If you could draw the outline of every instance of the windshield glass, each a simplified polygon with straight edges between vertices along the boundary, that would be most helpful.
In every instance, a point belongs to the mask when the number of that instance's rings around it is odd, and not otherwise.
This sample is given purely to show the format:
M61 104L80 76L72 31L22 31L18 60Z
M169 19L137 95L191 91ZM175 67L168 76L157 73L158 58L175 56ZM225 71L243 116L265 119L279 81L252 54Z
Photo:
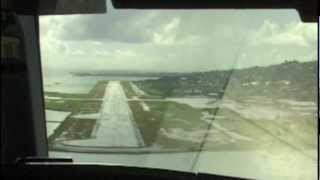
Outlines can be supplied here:
M261 179L316 179L317 145L316 117L317 107L317 25L302 23L296 11L292 10L115 10L108 1L108 13L100 15L81 15L47 16L40 17L40 35L47 128L50 157L72 157L75 162L103 163L207 173Z

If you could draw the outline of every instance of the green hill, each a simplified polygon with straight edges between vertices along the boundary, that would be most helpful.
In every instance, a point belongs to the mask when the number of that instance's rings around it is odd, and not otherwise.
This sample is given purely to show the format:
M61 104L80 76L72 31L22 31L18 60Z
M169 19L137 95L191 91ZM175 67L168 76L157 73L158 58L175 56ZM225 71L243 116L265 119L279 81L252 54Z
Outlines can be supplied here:
M304 62L292 61L287 61L281 64L268 66L264 67L253 67L242 69L224 70L204 72L186 74L179 76L165 76L157 80L148 80L137 82L137 85L151 95L165 97L202 96L210 96L220 98L225 95L234 98L250 96L266 96L270 98L287 98L297 100L302 100L315 101L317 98L317 61Z

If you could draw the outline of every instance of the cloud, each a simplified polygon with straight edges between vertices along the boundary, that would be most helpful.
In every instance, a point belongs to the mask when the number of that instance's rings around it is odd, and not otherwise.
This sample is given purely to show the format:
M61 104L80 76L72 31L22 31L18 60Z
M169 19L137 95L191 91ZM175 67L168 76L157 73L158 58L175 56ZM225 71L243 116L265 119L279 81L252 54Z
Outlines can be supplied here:
M124 50L118 49L115 51L115 55L121 58L122 57L135 57L136 55L136 53L132 51L128 50Z
M70 55L83 55L86 53L82 50L77 49L77 50L70 52Z
M177 32L178 27L179 29L180 19L178 18L173 18L169 23L164 25L162 32L158 33L154 33L153 39L155 44L169 44L169 45L174 43L175 41L176 34Z
M101 50L97 49L93 51L94 54L98 56L109 56L112 54L110 52L106 50Z
M63 40L78 41L98 41L96 42L114 41L126 43L139 43L150 42L152 39L153 33L158 26L166 22L154 14L158 14L154 12L149 12L131 11L125 10L120 12L116 11L112 11L105 15L88 15L80 17L73 18L72 22L69 21L61 22L61 26L63 27L64 31L59 33L58 38Z
M266 20L262 26L255 34L252 39L251 38L253 44L264 44L262 43L274 45L284 45L305 46L309 46L313 47L316 43L317 29L317 27L312 24L307 24L299 22L295 22L287 24L281 25L274 23L269 20Z
M50 69L87 70L125 70L164 71L206 71L216 69L228 69L237 67L243 67L281 63L285 60L296 59L305 61L314 59L317 54L317 35L316 24L306 24L299 22L297 14L291 11L238 11L226 10L220 11L156 10L118 10L110 9L107 14L95 15L44 16L40 18L40 33L42 62L44 69Z

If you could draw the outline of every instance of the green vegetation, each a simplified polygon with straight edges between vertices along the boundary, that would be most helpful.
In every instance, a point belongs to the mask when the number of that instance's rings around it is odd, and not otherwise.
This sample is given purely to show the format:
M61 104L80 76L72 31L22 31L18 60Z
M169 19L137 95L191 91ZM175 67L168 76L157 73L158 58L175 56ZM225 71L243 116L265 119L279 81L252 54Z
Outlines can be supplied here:
M49 138L49 144L53 143L55 140L66 139L81 139L90 138L91 132L96 122L96 119L80 119L72 118L73 115L78 114L93 113L97 113L100 109L102 101L86 100L46 100L45 103L46 109L61 111L72 112L59 126Z
M207 127L207 124L201 121L200 120L201 114L201 110L192 108L190 106L173 102L148 102L146 103L150 108L151 111L144 111L138 101L131 101L129 104L132 111L135 119L146 145L150 146L156 143L157 144L166 148L172 148L193 149L198 148L200 144L190 142L172 139L166 137L159 132L161 128L167 129L174 128L179 128L190 131L194 129L203 129Z
M86 94L76 93L69 93L51 92L45 92L45 95L51 97L68 98L102 98L104 95L105 88L107 84L107 81L100 81L89 91L90 92Z
M317 93L317 75L316 71L317 65L317 61L304 62L292 61L288 61L281 64L262 67L253 67L244 69L224 70L184 74L185 75L169 76L165 76L157 80L149 80L141 81L134 83L140 88L150 95L165 97L179 97L196 95L207 96L213 96L219 98L224 95L227 95L232 98L254 96L258 95L276 99L281 98L294 99L292 100L316 101Z
M87 139L91 137L91 134L96 122L96 120L90 119L76 119L69 116L66 120L62 122L60 126L55 130L54 134L50 136L48 140L50 146L54 141L58 140L62 140L83 139Z
M96 119L78 119L71 117L76 114L98 113L101 107L102 100L91 100L94 98L103 98L104 94L107 83L106 81L100 81L92 88L88 94L73 94L50 92L46 92L46 95L52 97L59 97L59 99L45 99L45 108L51 110L59 111L72 112L60 125L49 138L49 147L55 141L63 139L81 139L90 138L91 133L96 122Z
M124 81L122 82L121 83L121 84L123 88L127 98L129 99L133 99L131 98L136 97L144 99L161 99L163 96L159 90L153 89L152 88L148 89L144 89L144 90L148 95L142 95L142 96L135 93L135 92L132 88L129 81ZM152 95L149 95L149 91L154 91L150 93ZM134 83L137 84L137 82Z
M45 108L47 109L59 111L63 111L75 113L95 113L99 111L102 101L98 100L46 100L45 103Z
M180 83L176 83L179 78L175 77L164 77L158 80L148 80L137 82L136 81L136 85L140 87L143 91L152 96L158 97L159 98L163 98L173 96L178 94L173 93L179 88ZM183 92L182 88L181 91L182 92Z
M272 121L267 119L254 120L245 118L240 114L226 108L213 108L199 109L183 104L173 102L155 101L146 101L145 103L150 107L150 111L144 111L139 101L130 101L130 107L147 146L151 146L155 144L165 148L198 149L202 144L180 139L169 138L160 131L178 128L190 133L201 130L205 132L210 125L201 120L203 112L213 115L223 117L223 118L211 119L225 129L229 131L245 137L252 140L235 140L227 133L214 127L210 127L217 131L216 137L217 141L213 143L207 143L202 149L209 150L238 150L251 149L249 150L265 149L269 146L278 147L286 147L298 150L302 148L316 148L316 141L315 118L312 114L297 116L293 115L287 119L280 119L276 121ZM187 89L194 86L189 80L199 75L190 75L190 77L182 79L184 90L179 89L181 78L173 77L156 80L148 80L135 82L143 91L154 96L168 97L173 96L184 96ZM251 102L247 102L249 93L255 95L259 91L263 93L263 86L259 87L244 87L233 99L239 103L244 105ZM268 95L267 98L273 102L272 106L281 108L291 111L290 107L285 107L274 98L281 95L284 98L289 98L298 99L302 97L302 94L292 97L286 96L281 93L277 92L276 95ZM288 66L297 65L296 63L290 64L285 63L274 67L265 67L265 71L272 71L269 69L275 69L279 68L278 71L284 71ZM234 85L234 77L227 88L226 94L232 97L237 89ZM281 84L270 84L270 91L281 90L286 91L286 84ZM309 73L312 72L313 63L298 63L298 66L306 66L301 69L310 69ZM217 76L221 79L226 79L229 73L219 72ZM136 96L127 82L124 89L130 88L129 92L130 96ZM240 78L250 74L255 70L249 68L244 74L240 75ZM305 87L306 91L310 91L313 87ZM257 105L263 105L263 101L259 100ZM216 97L223 95L216 92ZM207 82L206 86L210 86L210 82ZM196 93L192 93L188 95L196 95ZM201 77L206 78L202 73ZM167 91L163 91L166 87ZM239 78L237 74L235 77ZM259 77L256 73L255 76Z
M247 97L257 95L267 97L273 101L273 106L282 106L276 100L279 98L286 98L295 100L316 101L315 94L316 85L315 80L316 75L315 71L316 63L314 62L301 63L297 62L287 62L282 64L265 67L257 67L239 70L229 71L215 71L203 73L195 73L178 77L164 77L158 80L148 80L137 82L137 85L148 94L165 97L176 96L197 95L205 95L209 96L209 92L214 92L218 98L223 94L237 100L241 104L246 104ZM315 148L316 144L316 118L312 114L273 121L265 119L258 120L246 119L239 114L229 109L222 108L216 113L214 108L204 110L212 114L225 117L224 118L213 120L228 130L255 140L251 142L242 141L237 143L228 143L220 145L209 143L204 147L208 150L231 149L264 149L271 145L276 147L285 144L289 147L296 148L302 147L307 148ZM162 146L166 147L171 142L159 135L159 129L163 128L178 127L191 131L188 127L180 123L174 122L174 117L170 118L165 114L178 114L184 116L179 118L193 122L198 122L201 116L193 110L176 112L174 108L163 108L158 111L151 108L152 112L147 113L159 118L162 122L150 124L142 121L144 112L137 112L141 123L145 123L147 127L154 127L145 136L150 139L155 133L157 142L161 141ZM258 84L249 84L249 86L242 86L244 83L259 82ZM226 137L226 142L231 139L222 132L221 132L219 133ZM190 146L190 142L183 142L185 147ZM168 126L167 122L171 122L172 126ZM194 147L198 144L192 144ZM194 115L190 115L189 112Z
M232 148L228 147L231 149L244 149L267 149L271 146L276 147L280 147L284 145L289 147L298 149L302 147L307 149L309 148L311 149L316 147L316 132L315 127L310 125L309 122L313 122L315 119L311 117L307 118L306 117L302 118L302 117L291 118L289 121L285 119L281 119L277 121L273 121L265 119L257 120L250 119L242 117L241 115L229 109L225 108L220 108L215 115L225 117L214 121L217 122L223 127L233 132L240 134L249 138L255 140L251 142L246 142L234 143ZM206 147L209 148L215 148L213 144Z
M209 123L201 120L204 112L220 118L208 118L220 126L229 132L224 131L215 127L211 126L211 130L215 130L216 134L212 137L215 141L204 145L203 150L211 151L228 150L249 150L268 149L268 145L276 148L280 148L284 147L296 150L307 149L311 149L316 147L316 132L313 125L308 124L315 120L311 117L307 118L298 117L291 119L289 123L285 120L273 121L265 119L257 120L248 119L243 117L239 114L227 108L213 108L197 109L187 105L173 102L150 101L145 103L150 107L150 111L144 111L140 104L140 101L130 101L130 107L132 111L143 138L147 146L157 145L165 149L176 148L192 150L198 150L201 146L201 142L196 142L180 139L170 138L163 134L160 129L168 131L175 129L180 129L188 133L192 133L198 131L202 131L203 135L201 138L204 138L207 131L210 127ZM251 140L238 140L227 132L235 133Z
M138 96L133 90L130 84L131 83L127 81L123 81L122 83L121 81L121 84L123 88L127 98L130 99L134 97L135 96L137 97Z
M264 97L272 101L272 107L284 108L285 111L293 111L289 107L285 107L276 100L281 99L286 99L308 101L316 102L317 87L316 86L316 61L302 63L295 61L289 62L289 61L281 64L264 67L255 67L243 69L184 74L180 76L164 77L157 80L148 80L136 82L137 86L150 95L164 97L170 97L201 96L214 97L218 99L224 96L228 97L244 105L251 102L247 101L249 97L256 96ZM198 112L205 111L213 115L223 116L223 118L213 120L222 127L236 133L252 139L254 141L249 141L229 142L231 138L225 132L219 131L219 138L225 137L225 144L213 143L208 143L204 148L208 150L245 149L267 149L268 146L279 147L284 146L292 149L311 148L316 148L316 126L317 128L316 117L311 112L303 115L291 116L285 119L280 119L276 121L271 121L267 119L256 120L244 118L239 114L229 109L221 108L216 112L216 109L208 109L196 110L192 108L185 111L177 111L175 107L163 102L155 102L160 106L151 108L151 112L139 112L137 109L133 110L138 112L139 124L145 123L145 125L140 125L142 131L146 133L144 136L150 139L155 134L155 141L164 147L179 147L179 143L183 147L196 147L199 145L188 142L172 142L169 138L163 137L159 131L162 128L170 129L176 127L192 132L187 125L179 123L174 121L176 113L180 115L179 119L185 120L198 123L201 116ZM143 118L150 119L145 113L157 120L160 119L158 123L143 122ZM143 129L150 126L154 128L148 132ZM259 100L257 106L264 104L263 100ZM166 114L175 114L171 117ZM148 104L152 107L153 102Z

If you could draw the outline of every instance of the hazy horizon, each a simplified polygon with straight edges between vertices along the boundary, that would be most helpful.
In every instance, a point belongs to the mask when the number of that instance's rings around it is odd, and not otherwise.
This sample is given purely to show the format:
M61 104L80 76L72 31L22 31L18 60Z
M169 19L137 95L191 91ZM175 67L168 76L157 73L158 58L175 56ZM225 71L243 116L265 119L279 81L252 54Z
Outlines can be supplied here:
M86 74L86 73L90 74L94 74L96 73L98 77L100 73L101 74L108 74L112 76L128 76L136 74L141 76L143 74L164 74L168 73L168 74L172 73L173 74L175 73L180 74L199 73L203 73L217 71L239 70L257 67L257 66L250 66L251 67L240 68L232 69L234 68L225 69L201 71L171 71L167 72L163 71L155 71L135 70L127 70L123 69L115 70L89 70L91 71L86 70L82 70L68 71L64 69L60 70L59 72L55 71L45 75L54 76L63 76L69 74L73 74L82 73ZM291 62L296 61L299 63L304 63L317 62L317 60L305 61L292 60L288 60L287 62ZM279 65L285 62L280 62L282 63L268 65L262 66L258 66L259 67L266 67L275 65ZM103 76L105 75L100 75Z

